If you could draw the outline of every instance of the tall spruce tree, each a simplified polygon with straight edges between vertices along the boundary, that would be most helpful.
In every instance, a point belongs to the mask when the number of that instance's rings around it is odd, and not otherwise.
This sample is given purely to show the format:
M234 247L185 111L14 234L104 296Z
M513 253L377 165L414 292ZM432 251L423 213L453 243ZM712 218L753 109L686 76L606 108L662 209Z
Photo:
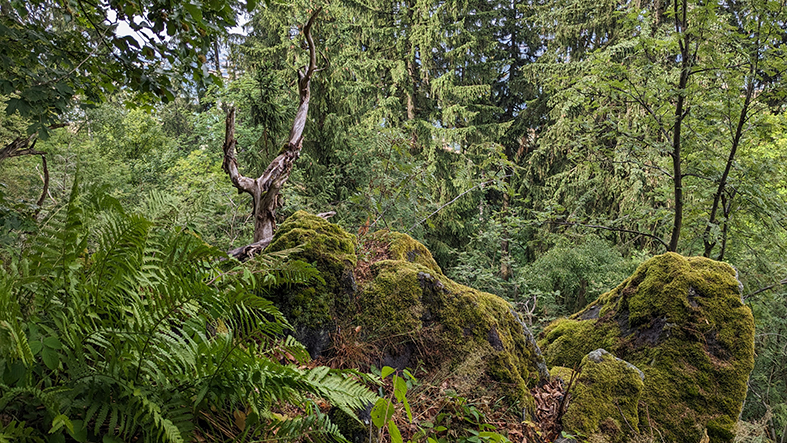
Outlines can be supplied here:
M670 3L609 5L606 11L578 1L551 10L544 23L562 23L549 31L554 36L545 57L531 68L531 73L555 72L545 84L556 93L552 102L553 123L541 141L539 158L559 158L563 164L553 171L539 165L540 173L551 176L553 214L549 219L564 224L590 224L655 241L666 249L709 255L718 244L725 245L731 231L728 222L734 209L760 212L754 205L732 206L730 201L744 189L729 184L747 173L736 167L736 154L741 144L757 145L767 120L762 117L781 103L778 92L784 68L781 55L783 11L764 2L697 3L678 0ZM574 28L562 25L579 11L591 19ZM721 245L717 256L725 256Z

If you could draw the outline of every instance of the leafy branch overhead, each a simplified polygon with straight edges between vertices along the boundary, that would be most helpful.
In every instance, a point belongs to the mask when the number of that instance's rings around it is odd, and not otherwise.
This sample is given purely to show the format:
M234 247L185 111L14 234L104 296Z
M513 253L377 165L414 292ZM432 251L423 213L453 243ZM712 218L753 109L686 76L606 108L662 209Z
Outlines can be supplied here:
M77 100L84 105L94 105L105 101L108 95L120 89L135 92L137 102L155 98L171 101L182 84L217 81L221 73L210 73L205 64L215 38L236 24L236 12L229 0L193 0L186 2L158 2L154 1L97 3L80 0L34 0L22 2L3 2L0 17L0 94L6 97L8 116L16 113L29 120L28 134L39 132L44 139L48 134L48 126L59 123Z

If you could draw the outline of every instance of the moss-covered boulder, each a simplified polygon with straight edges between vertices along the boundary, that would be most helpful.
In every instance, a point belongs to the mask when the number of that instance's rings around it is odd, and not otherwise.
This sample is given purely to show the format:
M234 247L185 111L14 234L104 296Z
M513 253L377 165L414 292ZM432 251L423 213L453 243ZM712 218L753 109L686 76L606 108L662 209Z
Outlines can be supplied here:
M266 252L276 252L294 248L299 251L289 254L290 259L300 260L313 265L320 271L320 277L307 286L300 286L268 295L296 329L295 336L305 346L313 358L317 356L330 346L330 335L336 328L335 318L337 311L348 304L350 297L356 290L353 272L356 262L356 238L323 218L299 210L279 226L271 244L266 248Z
M642 264L632 276L583 310L567 319L558 320L546 328L540 338L539 343L549 366L576 367L591 350L605 348L616 356L635 365L645 374L644 385L638 409L639 421L650 433L650 426L668 442L698 442L707 432L711 442L732 442L734 425L740 413L746 393L748 376L753 367L753 352L754 321L750 310L741 301L741 288L734 269L729 265L703 258L685 258L673 252L652 258Z
M563 427L590 437L592 441L624 442L633 440L639 432L639 424L638 407L641 394L644 388L644 374L635 366L612 355L604 349L597 349L585 356L581 363L581 372L574 382L569 407L562 419ZM574 370L557 366L550 369L550 374L561 377L567 383L571 378Z
M299 332L298 338L305 341L312 354L335 366L362 367L372 365L419 369L424 382L436 382L467 398L498 395L525 406L533 403L528 389L549 376L533 337L508 303L499 297L455 283L445 276L426 247L405 234L390 232L379 232L366 238L357 258L355 237L319 217L298 212L282 223L268 251L299 247L301 251L291 256L315 264L325 282L281 294L273 300ZM323 335L331 338L330 344L310 346L310 342L320 342Z

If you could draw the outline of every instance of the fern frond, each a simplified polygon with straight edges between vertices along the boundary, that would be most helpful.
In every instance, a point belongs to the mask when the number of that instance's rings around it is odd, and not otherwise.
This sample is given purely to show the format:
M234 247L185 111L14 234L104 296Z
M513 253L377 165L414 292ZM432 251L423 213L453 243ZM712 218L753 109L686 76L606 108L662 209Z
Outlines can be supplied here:
M18 300L13 296L12 291L14 284L10 276L0 267L0 356L9 357L13 360L20 359L25 366L30 367L33 363L33 355L28 342L27 336L20 323L21 314Z
M321 412L317 406L309 402L307 409L307 413L303 416L293 418L286 420L273 420L270 434L275 434L276 440L287 441L301 439L305 437L310 441L323 442L349 443L347 439L342 435L337 425L332 423L328 415Z
M4 410L12 401L19 401L19 397L25 397L37 400L44 406L45 410L53 416L58 416L60 409L60 403L57 390L48 392L38 388L30 386L12 387L0 383L0 411Z
M285 333L292 329L278 309L254 290L269 291L277 287L322 281L317 270L307 263L285 259L293 250L261 255L252 268L226 260L226 253L206 244L197 234L185 229L166 229L156 221L121 210L114 199L92 196L81 200L76 183L69 201L40 229L28 258L0 271L0 373L9 374L25 363L34 377L18 377L8 386L0 384L0 413L37 415L34 436L49 439L51 417L62 418L54 433L65 433L64 423L82 423L91 441L107 435L111 441L181 442L190 438L199 417L245 409L259 418L277 404L308 405L307 397L320 396L346 411L358 410L375 397L350 375L322 368L307 370L278 363L283 354L303 362L309 357L302 345ZM342 441L337 429L316 409L308 409L307 416L276 424L284 435L301 431ZM42 350L33 352L27 340L42 344ZM151 201L166 212L165 200ZM42 362L44 350L49 353L49 366ZM31 401L45 406L29 408ZM267 430L255 428L255 436ZM52 386L43 391L37 386Z
M134 418L138 422L148 416L151 420L156 430L155 438L148 437L148 441L165 441L173 443L184 443L184 438L180 430L170 419L163 416L160 407L157 402L150 399L139 389L135 389L133 393L133 404L138 408Z
M310 384L314 393L324 398L330 402L332 406L339 408L350 416L355 417L357 411L365 408L370 403L374 403L378 397L362 384L350 374L343 371L334 370L327 367L317 367L307 371L304 375Z
M170 192L165 192L158 190L152 190L145 197L139 214L156 223L168 222L168 224L175 221L180 210L181 201L177 196Z
M44 439L37 436L35 428L26 426L26 422L22 422L13 420L4 426L0 422L0 443L25 443L29 442L34 443L44 443Z

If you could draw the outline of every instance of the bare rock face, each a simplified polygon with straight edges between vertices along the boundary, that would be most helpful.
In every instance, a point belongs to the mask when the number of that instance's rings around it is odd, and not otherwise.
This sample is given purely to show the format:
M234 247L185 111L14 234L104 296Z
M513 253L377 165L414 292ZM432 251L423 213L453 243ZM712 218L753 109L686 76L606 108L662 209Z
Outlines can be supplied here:
M586 394L593 384L585 382L584 398L579 394L566 414L570 419L563 424L577 426L582 430L602 435L601 441L629 441L637 434L655 435L656 441L681 442L698 442L707 434L711 442L732 442L734 425L740 413L746 394L748 377L754 365L754 322L750 309L741 302L741 289L734 267L704 258L686 258L674 253L667 253L644 262L631 277L582 311L568 318L555 321L544 330L539 341L548 365L569 368L593 368L593 377L602 377L593 383L611 383L597 368L615 363L614 356L632 364L644 374L642 391L633 388L628 402L619 396L612 400ZM590 412L604 407L610 420L604 429ZM589 352L602 347L612 354L601 356L600 363L591 361ZM622 403L636 406L635 413L625 410ZM627 384L636 383L632 374Z
M364 246L358 249L355 237L323 219L299 211L281 225L268 251L299 247L301 251L290 256L314 264L324 282L306 287L297 287L275 295L273 300L295 328L297 338L307 345L312 356L334 366L367 369L370 365L425 369L428 377L467 398L494 396L505 397L525 407L533 404L530 388L549 377L542 357L530 332L508 303L499 297L455 283L444 275L426 247L403 233L379 232L365 239Z

